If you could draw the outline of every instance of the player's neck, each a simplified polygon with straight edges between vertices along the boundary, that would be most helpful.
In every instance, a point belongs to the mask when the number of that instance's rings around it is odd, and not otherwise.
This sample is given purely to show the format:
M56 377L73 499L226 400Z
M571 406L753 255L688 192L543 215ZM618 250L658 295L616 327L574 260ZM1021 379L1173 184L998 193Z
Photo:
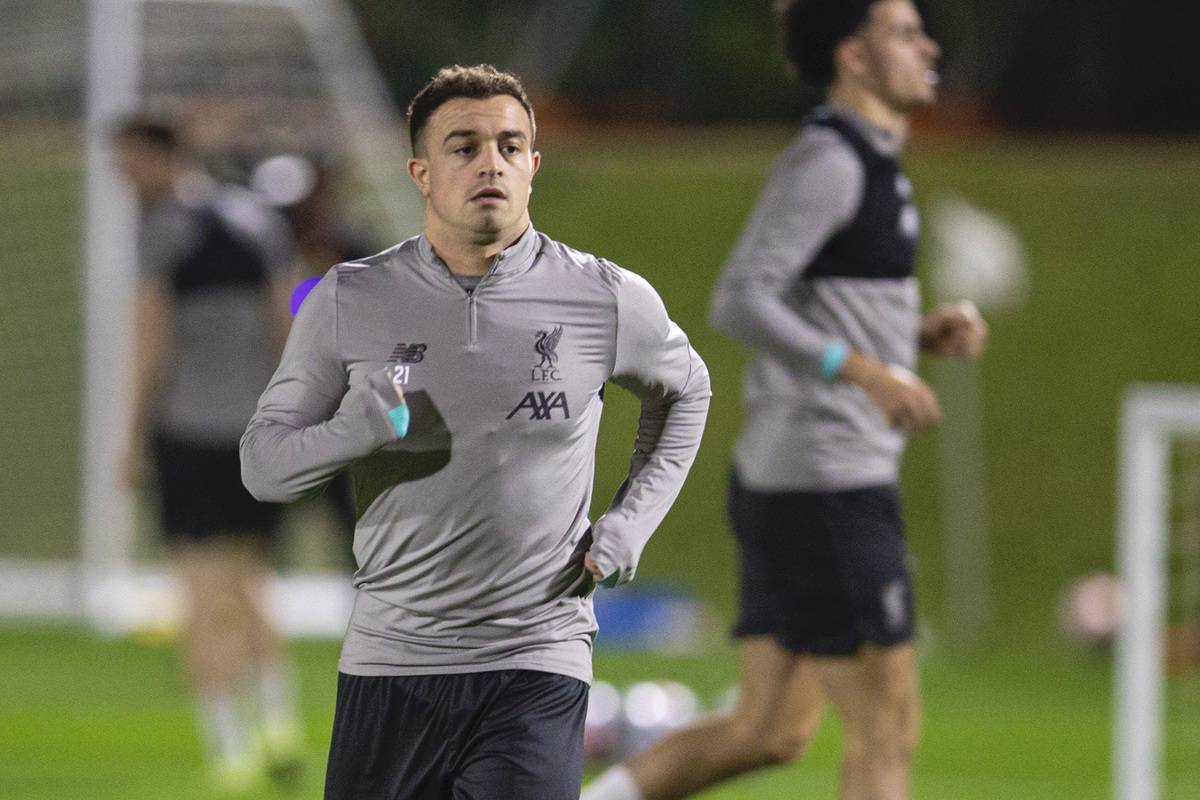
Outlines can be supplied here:
M894 135L902 146L907 140L910 127L909 114L907 110L897 109L875 93L853 84L837 82L830 88L827 98L831 104L844 108Z
M518 223L492 236L472 238L469 233L441 225L429 215L426 219L425 234L437 256L444 262L453 274L468 276L481 276L485 274L496 256L519 239L530 224L527 212Z

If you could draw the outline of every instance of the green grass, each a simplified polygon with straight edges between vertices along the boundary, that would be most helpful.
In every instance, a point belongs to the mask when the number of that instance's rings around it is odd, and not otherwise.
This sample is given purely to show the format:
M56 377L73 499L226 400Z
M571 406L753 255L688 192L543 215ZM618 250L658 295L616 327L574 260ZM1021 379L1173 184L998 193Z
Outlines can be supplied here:
M138 800L168 797L184 800L207 797L199 744L173 650L164 644L100 639L72 628L32 629L0 628L0 687L0 795L17 800ZM916 761L915 796L925 800L960 800L1020 797L1024 800L1099 800L1109 797L1109 675L1105 659L1069 652L962 659L934 651L924 664L925 728ZM682 679L710 704L736 678L735 653L724 644L700 656L673 656L599 651L596 660L597 676L623 686L644 679ZM703 795L711 800L834 797L839 751L836 720L828 717L804 762L750 776ZM307 776L295 794L265 797L319 798L332 715L337 645L329 642L297 642L291 647L298 664L309 747ZM1200 780L1200 684L1175 683L1170 704L1174 714L1168 732L1167 800L1191 799Z

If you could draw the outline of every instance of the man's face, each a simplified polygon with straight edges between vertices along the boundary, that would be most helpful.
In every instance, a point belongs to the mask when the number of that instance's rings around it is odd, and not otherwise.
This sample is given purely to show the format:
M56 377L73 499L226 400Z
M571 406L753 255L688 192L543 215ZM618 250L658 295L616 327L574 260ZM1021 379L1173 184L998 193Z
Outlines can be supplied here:
M430 117L421 135L416 156L409 163L410 174L426 199L428 212L436 224L444 226L464 240L478 244L487 244L524 229L528 223L527 210L532 180L540 164L540 154L533 150L531 121L523 106L510 95L499 95L485 99L454 98L439 106Z
M871 6L867 24L856 37L861 40L865 83L889 105L904 112L918 106L936 101L937 72L936 67L941 48L925 33L920 15L911 0L879 0Z

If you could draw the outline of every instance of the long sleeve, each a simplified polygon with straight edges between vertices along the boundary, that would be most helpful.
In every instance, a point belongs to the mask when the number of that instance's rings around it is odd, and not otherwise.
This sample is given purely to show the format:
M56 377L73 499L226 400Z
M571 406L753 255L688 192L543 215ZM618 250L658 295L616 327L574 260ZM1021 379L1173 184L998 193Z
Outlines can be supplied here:
M832 236L853 218L861 200L865 178L858 158L832 131L814 131L802 138L777 161L762 195L719 280L711 304L709 320L714 329L806 373L815 373L831 338L796 314L785 301L808 265Z
M278 368L263 395L240 443L242 479L250 493L262 501L291 502L321 487L348 464L370 454L397 437L388 415L396 397L382 370L355 387L348 385L347 371L337 352L337 271L336 267L310 292L294 322Z
M641 411L629 473L606 513L594 524L591 557L598 568L621 584L633 578L642 550L675 501L699 448L711 395L707 367L691 347L684 332L670 320L657 292L643 279L626 271L618 289L617 350L612 380L641 399Z

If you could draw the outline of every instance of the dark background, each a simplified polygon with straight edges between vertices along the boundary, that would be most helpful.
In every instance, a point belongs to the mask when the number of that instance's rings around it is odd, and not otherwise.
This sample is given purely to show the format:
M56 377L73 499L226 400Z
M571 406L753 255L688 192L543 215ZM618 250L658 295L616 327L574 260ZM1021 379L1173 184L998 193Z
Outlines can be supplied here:
M674 121L757 120L795 116L798 90L784 68L771 3L728 0L611 0L545 3L528 0L454 0L399 3L389 0L352 0L381 68L401 105L439 68L466 51L520 72L526 61L544 71L546 59L564 61L549 85L540 85L539 74L521 76L543 94L552 93L589 115L612 120L664 119ZM946 98L995 123L1013 129L1104 132L1183 132L1200 130L1200 7L1194 4L1129 0L928 0L921 4L930 30L944 47L943 74ZM519 55L520 44L529 40L529 22L551 6L559 23L542 32L537 63ZM562 19L586 19L578 47L563 47Z

